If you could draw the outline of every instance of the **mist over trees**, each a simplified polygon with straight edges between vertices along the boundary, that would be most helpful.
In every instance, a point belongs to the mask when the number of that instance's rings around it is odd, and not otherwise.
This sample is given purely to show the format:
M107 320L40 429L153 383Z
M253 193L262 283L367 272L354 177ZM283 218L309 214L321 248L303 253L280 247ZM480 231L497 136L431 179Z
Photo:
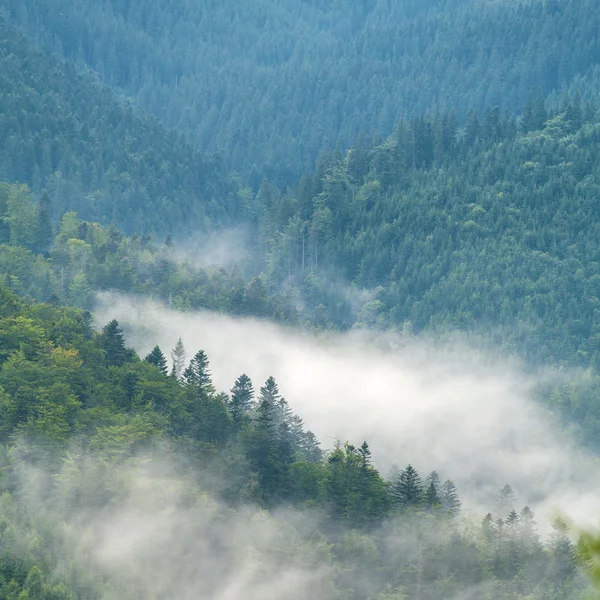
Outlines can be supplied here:
M104 563L96 564L92 546L82 563L67 547L56 553L51 549L70 540L51 523L58 518L77 530L90 518L109 528L140 485L161 487L164 494L184 480L189 499L173 498L175 511L201 510L196 518L209 519L205 533L214 538L214 551L226 556L222 527L232 527L248 504L273 510L274 527L285 516L276 514L278 509L299 511L289 524L285 542L297 540L286 552L291 565L324 559L330 590L319 597L331 598L400 597L438 598L481 586L509 598L544 597L551 589L561 589L565 597L578 597L586 588L577 566L578 552L564 523L557 520L548 539L540 538L532 509L521 506L508 484L499 491L497 504L479 525L463 513L456 485L434 472L423 478L411 465L396 470L388 481L376 470L367 441L359 445L339 442L327 453L286 402L274 378L269 376L256 395L249 376L239 375L229 395L213 387L209 359L201 349L185 362L182 374L166 370L165 353L157 345L143 361L128 346L118 322L114 320L95 333L90 326L89 315L79 309L24 302L3 286L0 290L2 357L0 368L0 440L8 451L2 455L0 517L0 592L2 598L66 598L143 597L143 584L118 593L120 577ZM134 564L140 550L132 545L119 556L126 580L137 576ZM155 492L135 511L145 519L161 522L162 511L152 504ZM163 591L169 598L183 585L198 585L202 582L189 574ZM276 566L277 545L259 550L267 567ZM223 571L221 580L204 580L205 595L234 575ZM198 492L216 504L212 514L192 499ZM307 584L303 579L286 597L305 598ZM167 447L169 465L167 477L159 466ZM106 543L94 531L87 532L87 542ZM167 578L171 575L146 555L145 560ZM171 356L184 357L187 352L179 341ZM124 535L138 536L124 521ZM198 523L184 536L197 535ZM182 539L172 551L179 557Z
M587 572L597 571L598 541L591 535L579 536L563 518L538 523L536 506L520 502L510 482L500 481L482 514L472 512L453 472L421 472L416 448L384 477L371 455L377 439L335 440L325 449L273 376L254 382L245 366L220 390L212 378L231 358L214 364L202 345L162 347L152 339L143 358L131 347L119 321L93 322L96 292L113 291L147 297L182 313L202 309L268 321L317 333L355 329L449 341L458 331L479 346L516 357L529 370L561 372L536 386L538 397L577 443L595 453L600 449L599 211L600 135L598 44L600 6L595 0L408 0L312 1L0 0L0 600L216 599L435 600L442 598L505 600L589 600ZM225 261L214 261L212 251L221 243Z

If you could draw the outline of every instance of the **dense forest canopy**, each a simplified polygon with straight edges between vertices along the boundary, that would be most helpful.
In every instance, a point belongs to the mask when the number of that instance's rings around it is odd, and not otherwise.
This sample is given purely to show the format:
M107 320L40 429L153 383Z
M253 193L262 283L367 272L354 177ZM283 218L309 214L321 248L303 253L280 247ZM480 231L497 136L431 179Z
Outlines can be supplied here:
M220 224L230 224L240 217L240 193L237 182L227 175L217 159L202 156L185 142L181 136L162 127L156 118L140 113L127 103L114 98L110 90L99 86L91 77L78 75L73 65L33 49L20 34L0 18L0 175L3 180L27 183L39 194L43 188L51 195L55 219L65 210L75 210L84 218L112 223L126 230L147 233L178 231L180 235Z
M319 440L289 404L273 375L259 382L243 371L219 390L213 376L247 348L233 348L221 363L211 364L201 339L161 348L157 339L140 355L130 346L121 321L94 322L95 292L112 291L150 299L185 316L200 308L315 332L315 343L325 343L327 330L367 329L402 341L427 338L450 344L458 331L475 345L513 356L538 375L537 400L553 413L551 434L576 446L582 469L594 470L600 445L600 242L598 198L600 188L599 52L600 5L592 0L442 0L278 1L0 0L0 600L216 599L435 600L446 598L500 600L590 600L586 571L597 570L598 541L559 518L548 520L516 497L510 481L499 481L490 455L488 475L499 492L482 507L468 504L481 480L462 485L461 471L419 473L417 448L409 448L389 474L379 472L367 440ZM567 459L561 468L571 499L583 490ZM380 380L362 400L356 418L374 419L371 401ZM215 244L222 243L227 260L211 265ZM323 382L332 398L350 402L331 382ZM498 424L516 446L511 419Z
M498 107L520 114L530 90L541 89L544 96L574 85L597 97L600 49L598 43L600 8L596 0L502 0L494 3L482 0L344 0L320 2L301 0L273 1L222 0L211 2L156 0L99 1L73 0L1 0L9 17L24 28L32 40L90 67L106 83L123 91L141 106L185 134L188 140L204 151L220 151L228 167L250 177L255 188L263 175L279 183L293 183L302 172L312 167L315 158L324 145L350 147L358 133L375 129L388 136L400 117L453 108L462 124L468 110Z

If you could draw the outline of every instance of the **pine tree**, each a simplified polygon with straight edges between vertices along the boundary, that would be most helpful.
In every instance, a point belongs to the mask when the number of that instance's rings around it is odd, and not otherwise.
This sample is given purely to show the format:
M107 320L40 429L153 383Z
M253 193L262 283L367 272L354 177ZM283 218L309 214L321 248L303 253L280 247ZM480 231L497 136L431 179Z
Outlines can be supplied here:
M170 354L172 361L172 367L171 376L176 379L180 379L182 373L185 365L186 352L183 345L181 337L179 337L176 344Z
M496 508L497 513L503 515L507 515L516 505L517 499L515 493L510 485L506 484L499 490L495 498Z
M157 344L145 358L145 361L155 366L166 376L168 373L168 369L167 362L166 358Z
M208 359L204 351L201 350L196 353L183 373L183 378L186 384L195 388L203 395L209 395L215 392L212 383Z
M410 464L404 470L400 472L396 480L393 482L390 490L392 502L398 509L405 509L413 507L417 507L421 504L423 493L421 480L416 470Z
M522 509L520 514L519 525L520 536L522 545L525 547L526 551L530 554L541 547L537 532L535 519L533 511L527 506Z
M323 453L320 447L320 443L314 433L310 431L307 431L303 433L299 444L301 456L305 461L312 463L320 463L323 457Z
M278 458L279 449L278 442L278 434L274 421L273 407L267 399L263 398L258 405L253 430L249 438L248 455L254 468L258 474L259 483L264 497L267 502L271 502L276 499L280 490L281 476L281 470Z
M450 516L455 516L460 512L461 506L455 484L450 480L448 480L443 483L440 495L440 499L443 511Z
M576 560L575 549L568 535L568 525L564 520L557 518L552 525L553 531L549 538L548 545L551 555L551 560L548 566L548 578L557 585L563 584L575 574L576 570Z
M432 480L425 490L424 499L424 503L427 508L431 510L437 508L441 506L441 502L439 498L435 484Z
M482 522L482 533L483 537L487 544L491 546L494 540L496 533L496 525L490 512L485 517Z
M122 329L121 329L117 320L113 320L104 326L98 338L99 345L106 354L108 364L115 366L122 366L128 359L130 354L126 348Z
M424 504L428 509L432 509L441 507L441 501L439 497L439 491L441 486L440 475L434 470L426 477L423 487L425 491L424 496Z
M273 411L277 405L282 398L279 392L279 389L275 380L271 375L266 381L264 385L260 388L259 403L266 401Z
M252 408L254 396L254 388L251 380L245 373L237 378L231 391L231 397L229 405L233 423L235 428L239 431L249 420L248 416Z

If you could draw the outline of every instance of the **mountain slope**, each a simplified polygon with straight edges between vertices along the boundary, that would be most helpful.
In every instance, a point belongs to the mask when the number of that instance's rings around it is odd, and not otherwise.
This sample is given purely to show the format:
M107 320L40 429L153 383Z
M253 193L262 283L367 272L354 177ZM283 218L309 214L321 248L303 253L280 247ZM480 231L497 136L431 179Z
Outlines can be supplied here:
M398 2L383 0L347 0L320 2L301 0L217 1L208 2L148 0L29 0L1 0L9 16L27 30L31 38L94 69L105 83L115 86L186 135L199 149L221 151L229 167L251 177L256 187L262 175L291 184L308 168L325 144L349 146L359 132L374 127L387 136L400 116L424 113L438 107L455 109L461 121L470 108L482 110L496 106L514 113L522 112L528 93L541 88L545 96L579 82L592 96L598 93L596 72L600 61L598 38L600 7L595 0L498 0L437 0Z
M165 129L156 118L144 115L127 104L114 98L108 88L98 86L90 78L77 75L73 66L30 47L21 34L0 19L0 177L5 180L29 183L38 194L44 186L49 191L57 214L66 210L75 210L84 218L112 223L129 231L166 233L175 230L181 233L212 223L229 223L238 216L237 184L223 173L218 161L205 159L178 135Z
M315 176L303 180L294 193L286 193L274 204L265 188L260 195L271 217L263 231L270 249L270 276L284 285L294 282L309 297L316 281L335 292L335 279L374 290L371 300L363 307L357 321L383 327L409 327L414 331L474 331L532 361L589 365L600 361L600 178L600 122L592 105L583 110L576 97L557 114L548 114L541 103L537 126L528 109L530 131L518 131L515 121L501 119L492 110L481 123L472 115L466 135L455 141L451 114L434 120L418 119L401 124L394 135L382 144L359 143L345 156L337 152L323 159ZM324 305L333 323L351 325L356 317L339 310L334 300Z

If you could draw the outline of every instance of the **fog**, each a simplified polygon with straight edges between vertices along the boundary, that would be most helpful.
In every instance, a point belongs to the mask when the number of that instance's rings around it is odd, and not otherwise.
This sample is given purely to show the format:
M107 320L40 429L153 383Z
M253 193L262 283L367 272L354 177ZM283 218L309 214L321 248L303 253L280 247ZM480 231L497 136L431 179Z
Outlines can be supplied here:
M158 452L127 463L113 464L109 470L101 457L70 455L59 472L49 477L47 472L16 461L15 469L20 476L19 503L35 532L32 537L43 539L46 546L52 548L52 561L56 563L54 577L59 580L78 572L78 589L99 591L89 597L108 599L215 600L279 600L283 599L304 600L333 598L333 572L327 552L323 552L319 534L303 539L284 514L274 516L255 507L248 506L232 511L198 488L194 480L197 473L185 476L166 457L170 452ZM17 512L0 496L0 517ZM10 527L19 527L19 520L12 517ZM11 550L19 555L19 545Z
M585 454L532 398L532 391L542 377L552 377L552 373L526 375L514 361L492 358L456 339L452 344L438 344L432 339L374 335L363 332L320 335L298 332L263 321L238 318L208 312L178 313L146 300L105 293L97 297L96 318L99 326L116 317L127 334L127 340L142 356L158 343L166 356L180 335L190 358L200 348L208 353L216 389L228 391L241 372L250 375L256 390L272 374L295 413L300 415L326 448L336 441L369 442L377 466L384 474L390 466L412 464L423 475L434 469L456 482L463 503L477 515L493 509L493 495L506 482L516 490L520 506L531 505L542 519L559 513L584 526L596 525L600 494L600 470L597 460Z

